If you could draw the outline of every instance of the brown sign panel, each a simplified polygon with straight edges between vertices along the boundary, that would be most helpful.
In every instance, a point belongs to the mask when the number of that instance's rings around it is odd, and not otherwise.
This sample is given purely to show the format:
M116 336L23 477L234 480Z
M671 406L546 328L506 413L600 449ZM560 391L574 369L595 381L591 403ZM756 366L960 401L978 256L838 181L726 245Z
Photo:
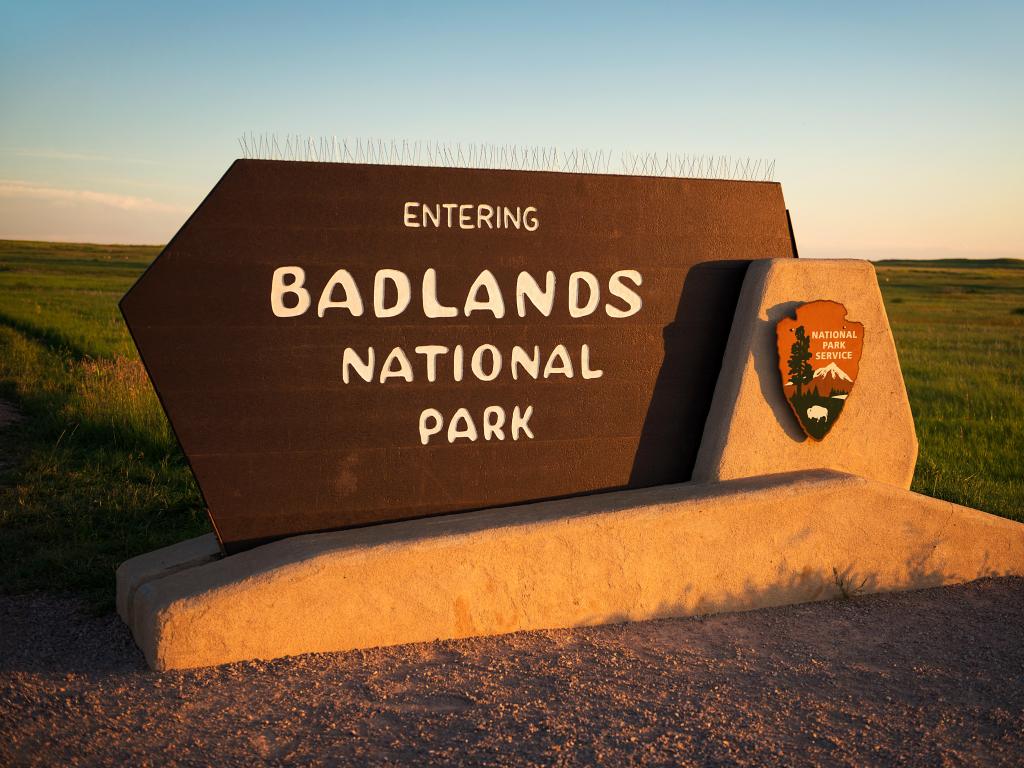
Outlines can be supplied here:
M833 301L819 300L797 306L794 318L784 317L776 326L780 370L785 396L805 433L815 441L820 441L827 435L841 414L857 378L863 346L864 324L848 320L845 306Z
M292 534L689 479L743 275L749 259L793 256L781 187L768 183L463 169L239 160L120 303L127 322L203 493L222 544L228 553Z

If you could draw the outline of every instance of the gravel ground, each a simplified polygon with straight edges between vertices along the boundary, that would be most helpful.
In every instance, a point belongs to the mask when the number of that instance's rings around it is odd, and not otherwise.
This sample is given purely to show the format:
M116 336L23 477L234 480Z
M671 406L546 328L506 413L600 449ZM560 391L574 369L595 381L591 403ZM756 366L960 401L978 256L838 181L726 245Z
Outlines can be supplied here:
M0 765L104 764L108 765L397 764L584 765L588 764L715 765L1021 765L1024 757L1024 579L1003 577L961 586L726 615L425 644L166 673L151 673L116 616L90 616L75 600L43 595L0 598Z

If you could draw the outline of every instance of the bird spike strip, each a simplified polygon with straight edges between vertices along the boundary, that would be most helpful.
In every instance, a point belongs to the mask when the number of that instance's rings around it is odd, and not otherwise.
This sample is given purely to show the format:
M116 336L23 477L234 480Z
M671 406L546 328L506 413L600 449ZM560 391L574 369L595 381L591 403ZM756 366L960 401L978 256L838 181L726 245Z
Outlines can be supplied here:
M324 137L246 133L239 138L242 158L272 160L515 170L594 174L607 174L751 181L774 181L775 160L699 154L615 152L608 150L567 149L509 144L472 143Z

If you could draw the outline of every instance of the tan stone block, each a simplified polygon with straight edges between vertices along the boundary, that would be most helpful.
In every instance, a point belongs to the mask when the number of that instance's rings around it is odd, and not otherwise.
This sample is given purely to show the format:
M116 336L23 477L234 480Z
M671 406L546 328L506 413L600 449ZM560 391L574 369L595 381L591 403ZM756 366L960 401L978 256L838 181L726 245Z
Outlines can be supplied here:
M840 594L914 588L961 582L989 575L1024 574L1024 525L860 477L828 471L809 471L705 485L692 483L605 494L292 538L155 578L138 585L132 596L131 628L150 665L162 670L236 661L548 628L578 626L745 609L830 598Z
M867 261L782 259L752 262L745 278L693 475L694 481L705 482L816 468L830 468L909 488L914 472L918 446L910 407L893 339L873 266ZM845 304L849 319L865 324L864 345L859 374L839 419L820 443L805 437L783 395L776 346L776 323L785 316L791 316L797 304L825 298Z
M220 548L215 535L211 533L183 541L173 545L129 559L119 566L116 573L116 609L123 621L131 626L131 606L134 595L139 586L155 578L161 578L178 571L208 562L220 556Z

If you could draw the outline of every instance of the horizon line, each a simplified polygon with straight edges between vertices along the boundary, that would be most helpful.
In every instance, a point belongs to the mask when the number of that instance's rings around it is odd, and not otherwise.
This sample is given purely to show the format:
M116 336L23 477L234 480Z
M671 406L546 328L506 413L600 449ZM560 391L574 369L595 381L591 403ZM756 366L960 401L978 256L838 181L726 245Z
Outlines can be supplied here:
M983 261L1024 261L1024 255L996 255L998 251L978 256L970 256L971 250L939 249L937 251L955 255L918 256L896 255L889 255L872 258L852 256L805 256L803 260L818 259L857 259L879 263L887 261L955 261L960 260ZM134 248L165 248L170 241L162 243L146 243L108 242L54 239L43 240L37 239L0 236L0 243L35 245L47 245ZM824 248L820 250L828 251L891 251L897 253L902 250L909 250L915 252L927 251L928 249L915 247L907 249L895 248L891 249L879 248L862 249L858 248ZM807 245L802 250L807 251Z

